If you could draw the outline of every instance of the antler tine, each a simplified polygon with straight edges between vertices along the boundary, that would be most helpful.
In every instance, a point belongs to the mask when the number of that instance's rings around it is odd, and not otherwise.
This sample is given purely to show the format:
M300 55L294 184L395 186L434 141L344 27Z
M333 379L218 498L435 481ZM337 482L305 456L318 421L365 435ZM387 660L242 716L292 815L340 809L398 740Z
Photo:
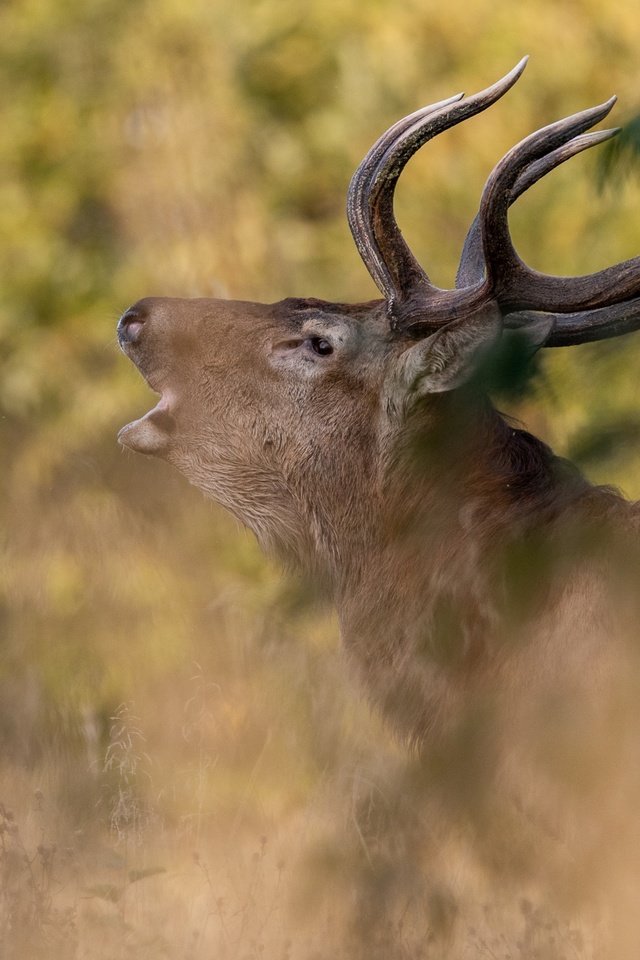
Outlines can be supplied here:
M555 313L540 311L516 311L508 315L504 324L510 329L516 330L529 326L543 318L550 322L551 333L542 345L546 347L556 347L571 346L616 337L636 331L640 328L640 296L629 300L597 309L568 313Z
M558 166L579 153L611 138L619 132L620 127L607 130L588 133L576 137L532 163L518 174L517 180L507 195L509 207L529 188ZM480 215L476 215L465 239L455 283L456 288L465 288L483 279L486 267L482 232L482 223Z
M617 127L588 133L577 136L552 152L552 153L533 162L520 174L512 191L512 202L519 198L522 194L551 171L569 159L588 149L614 137L620 132L621 128Z
M528 309L567 313L598 308L630 299L640 294L640 258L634 258L587 276L571 278L551 276L540 273L526 266L517 255L509 235L507 215L512 187L523 168L538 160L557 146L565 143L606 116L615 102L614 97L606 103L555 123L532 135L512 149L495 168L487 183L480 206L480 217L488 278L503 309Z
M491 277L496 292L511 291L520 275L529 271L515 251L509 232L507 213L511 200L511 191L519 175L533 162L539 160L585 131L605 117L612 107L615 99L604 104L581 112L547 126L530 135L510 150L498 163L487 180L481 199L479 214L487 272ZM525 304L534 308L538 304Z
M407 125L402 122L391 136L384 135L364 159L351 182L348 198L348 220L358 249L369 272L388 302L389 312L393 313L394 307L418 291L425 301L441 292L430 281L411 253L399 229L393 213L393 199L396 183L408 160L425 142L447 129L487 108L507 92L523 72L529 58L524 58L512 71L491 87L462 101L456 98L443 107L426 113L416 121Z
M393 290L388 281L389 276L375 244L370 221L367 215L367 195L380 160L389 148L406 130L427 116L461 99L465 94L459 93L449 98L424 107L398 121L383 134L371 148L354 173L350 182L347 199L347 217L354 240L362 258L376 284L388 300L393 294Z

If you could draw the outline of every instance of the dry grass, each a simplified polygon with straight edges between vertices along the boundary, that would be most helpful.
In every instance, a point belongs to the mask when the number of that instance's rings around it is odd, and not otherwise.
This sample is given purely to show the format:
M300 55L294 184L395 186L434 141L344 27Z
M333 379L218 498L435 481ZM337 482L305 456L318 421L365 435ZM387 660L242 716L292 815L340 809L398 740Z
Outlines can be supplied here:
M164 770L161 790L155 780L154 743L150 743L131 703L115 711L99 771L76 758L49 756L33 770L4 767L0 785L0 863L0 953L9 960L112 960L118 958L209 960L312 960L483 958L490 960L565 960L609 955L596 952L598 928L585 935L585 903L570 912L549 901L525 876L505 870L506 883L475 856L470 832L446 824L419 784L418 768L385 740L375 751L364 740L343 749L340 770L318 777L303 803L276 817L262 806L259 767L234 808L215 810L215 763L202 740L174 759L175 795L167 802L172 772ZM206 790L181 792L179 781L186 761L197 760Z

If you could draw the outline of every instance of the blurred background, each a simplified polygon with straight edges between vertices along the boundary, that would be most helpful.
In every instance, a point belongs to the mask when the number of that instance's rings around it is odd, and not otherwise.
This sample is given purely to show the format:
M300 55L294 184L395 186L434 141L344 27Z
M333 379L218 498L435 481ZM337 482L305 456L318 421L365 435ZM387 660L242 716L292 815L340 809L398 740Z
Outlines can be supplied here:
M463 89L471 93L498 79L527 52L532 59L522 80L497 106L431 144L411 162L398 189L397 216L412 247L436 282L451 286L464 237L491 166L519 139L540 126L618 93L613 124L628 124L622 145L577 158L530 191L511 212L512 232L527 263L551 273L583 274L639 253L640 195L633 120L640 107L640 22L635 1L556 0L552 2L340 0L7 0L1 5L0 272L0 851L0 943L6 957L319 957L338 955L331 939L341 909L337 849L366 869L372 854L362 834L361 810L402 755L346 675L332 613L263 559L251 537L162 463L124 453L114 440L119 427L149 408L150 392L116 346L115 321L128 305L145 295L212 296L269 301L292 295L361 301L377 295L351 241L343 211L349 177L375 137L400 116ZM640 336L545 354L527 393L496 400L599 482L618 484L628 496L640 496ZM447 898L435 898L427 927L447 922Z

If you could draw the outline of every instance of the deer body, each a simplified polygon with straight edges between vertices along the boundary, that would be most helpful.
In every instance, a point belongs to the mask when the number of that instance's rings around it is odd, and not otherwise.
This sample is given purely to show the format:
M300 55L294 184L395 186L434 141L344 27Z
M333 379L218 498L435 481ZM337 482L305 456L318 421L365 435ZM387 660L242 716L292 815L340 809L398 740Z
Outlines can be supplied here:
M264 304L204 299L145 298L129 309L117 325L120 344L161 398L148 414L120 430L119 442L139 452L162 457L254 531L264 549L323 584L336 603L345 650L363 684L400 736L415 745L429 790L419 795L425 823L421 844L444 809L456 832L471 823L478 845L509 886L512 874L544 880L545 897L571 899L579 886L591 906L603 892L612 920L611 958L636 957L635 893L640 777L636 743L640 681L637 644L640 512L612 491L590 486L571 465L554 456L542 442L505 422L488 401L488 372L508 337L515 337L521 354L628 333L640 326L640 259L583 278L548 277L527 268L511 246L507 209L522 192L559 164L616 131L586 132L610 111L613 101L547 126L512 148L491 173L465 244L454 291L436 289L412 256L393 217L393 190L407 159L429 138L493 104L518 78L525 64L479 95L436 103L398 122L373 146L352 178L347 213L356 244L384 300L352 305L300 299ZM551 930L548 956L559 956ZM399 826L409 846L416 840Z
M548 620L545 660L550 677L563 672L549 650L575 659L575 654L550 639L576 634L568 625L577 612L588 624L598 620L599 590L586 589L579 603L575 600L578 548L562 542L584 533L588 525L616 523L632 509L608 490L595 489L533 437L508 425L478 391L444 392L414 406L406 395L407 344L389 339L384 322L384 303L342 307L318 301L286 301L272 305L148 298L131 309L128 323L140 323L145 338L124 343L162 399L149 415L123 429L121 442L168 459L205 493L223 504L254 532L267 551L325 584L337 607L346 650L366 688L403 737L421 746L451 733L473 696L501 671L501 693L530 686L531 674L522 655L528 618L535 624L544 610ZM510 645L504 616L515 616L513 589L507 582L512 553L526 554L530 538L544 555L535 576L545 581L519 584L524 610L517 627L518 642ZM562 567L563 556L574 572L573 599L567 595L561 570L554 589L551 566ZM310 337L333 344L333 353L322 356L307 345ZM580 648L593 673L593 651L580 630ZM593 580L594 557L584 556L584 579ZM226 382L233 370L232 393Z
M121 431L119 441L135 450L165 458L252 529L266 550L324 582L336 602L346 649L371 694L403 736L423 749L454 735L461 718L491 702L507 724L515 725L521 705L577 695L587 702L605 684L618 642L609 581L638 513L610 490L594 488L536 439L506 423L490 405L481 371L508 334L519 337L524 352L618 335L640 326L640 265L635 260L581 279L547 277L527 269L512 248L507 225L507 208L528 187L560 163L615 132L584 133L607 114L613 101L548 126L512 149L491 174L466 242L454 291L434 288L407 248L393 216L393 188L406 161L425 140L493 104L519 77L525 62L482 94L438 103L398 122L372 147L352 179L347 210L356 243L385 300L353 305L290 299L271 305L230 301L145 298L124 313L118 328L120 344L162 399L153 410Z

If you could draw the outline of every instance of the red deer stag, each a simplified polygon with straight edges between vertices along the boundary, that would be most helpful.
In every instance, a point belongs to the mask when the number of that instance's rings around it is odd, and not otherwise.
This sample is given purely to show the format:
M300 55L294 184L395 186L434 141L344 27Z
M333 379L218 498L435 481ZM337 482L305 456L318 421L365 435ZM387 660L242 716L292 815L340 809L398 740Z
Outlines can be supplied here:
M369 692L401 734L425 752L454 738L490 705L511 739L537 709L541 725L569 718L563 749L571 756L573 735L583 721L608 732L610 716L599 694L610 685L633 618L631 596L612 603L618 569L631 567L627 535L638 522L638 511L608 488L596 488L534 437L510 424L490 405L484 375L505 338L518 339L526 353L621 335L640 327L640 262L637 258L588 276L568 278L536 273L517 256L508 231L508 207L526 190L563 161L611 137L616 130L586 132L610 113L614 100L550 124L512 148L490 174L464 248L454 290L436 288L410 252L393 215L394 188L407 161L427 140L496 103L522 74L526 60L490 88L465 99L462 94L424 108L397 122L374 144L354 174L348 194L348 218L358 250L385 299L352 305L293 298L272 304L206 299L146 297L127 310L118 323L119 344L161 398L151 412L120 430L119 442L135 451L164 458L253 530L264 548L326 583L337 606L345 648ZM488 744L475 744L488 764L494 756Z

